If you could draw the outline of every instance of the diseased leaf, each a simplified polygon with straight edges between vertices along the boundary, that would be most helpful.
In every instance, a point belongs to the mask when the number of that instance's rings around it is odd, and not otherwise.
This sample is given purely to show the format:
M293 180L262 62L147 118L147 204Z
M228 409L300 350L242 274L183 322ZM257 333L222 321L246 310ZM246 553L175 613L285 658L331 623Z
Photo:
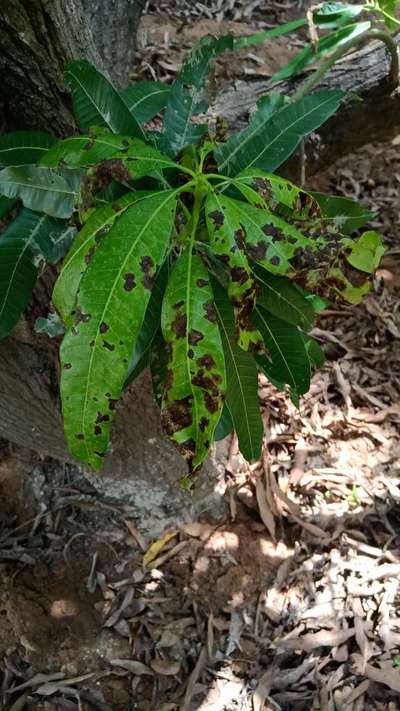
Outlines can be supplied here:
M71 312L73 311L81 279L102 240L106 236L117 219L125 212L128 207L144 196L132 192L121 197L117 202L104 205L93 212L76 237L70 250L64 262L62 270L54 287L52 300L64 322L69 327L72 323Z
M0 236L0 337L7 336L14 328L27 305L37 278L37 261L46 257L51 249L52 243L66 231L65 223L54 220L49 217L23 208L18 215L8 226Z
M303 338L298 328L270 314L261 307L256 307L252 318L263 336L268 349L270 360L263 356L257 356L257 361L262 367L266 375L279 382L286 383L298 394L303 394L308 391L310 384L310 360L307 354Z
M38 163L48 150L56 141L54 137L46 133L37 131L33 132L29 131L18 131L0 136L0 166L15 166Z
M228 292L230 301L234 309L238 343L242 349L254 352L262 352L264 348L263 339L250 320L250 316L255 304L256 294L256 283L250 268L246 254L241 250L241 241L243 237L243 230L237 211L231 208L232 203L225 201L215 193L211 193L207 200L205 209L210 245L213 253L226 267L229 273L229 283Z
M350 234L361 228L363 225L376 217L376 212L368 210L358 203L350 199L336 196L331 196L316 192L310 192L311 196L315 199L321 209L322 215L327 218L336 226L338 230L344 234Z
M250 125L245 129L232 137L225 143L219 144L216 149L215 155L219 165L220 172L230 175L235 175L245 169L255 166L267 172L274 172L293 152L303 137L323 124L338 108L345 94L340 91L315 93L289 105L285 106L271 116L264 113L262 106L251 115Z
M138 137L144 139L144 132L124 101L112 84L93 66L86 60L74 60L65 67L65 79L71 90L75 116L81 130L87 130L94 126L107 126L114 133Z
M142 371L149 363L150 351L160 325L161 312L163 299L169 276L170 267L168 258L161 267L156 276L142 326L137 339L135 349L129 365L128 373L124 387L135 380Z
M134 204L121 214L96 252L80 283L74 314L74 324L65 335L61 349L62 376L61 388L65 429L70 450L76 456L96 469L100 467L108 447L109 431L116 404L121 394L136 341L141 328L152 288L154 275L165 257L174 221L177 191L168 191L142 199L139 210Z
M28 166L10 167L0 170L0 193L10 198L19 198L23 203L25 207L59 218L68 218L72 215L79 183L79 176L72 174L64 174L42 167L27 165Z
M298 288L288 279L284 277L278 277L268 272L256 264L254 272L257 278L257 282L261 287L257 297L257 304L273 315L295 326L298 326L306 330L310 328L314 320L314 310L312 304L306 299Z
M94 166L93 175L101 180L106 176L110 179L128 182L132 179L136 180L157 170L162 170L168 168L176 168L180 166L151 146L138 139L114 135L104 131L98 130L87 136L77 136L60 141L43 157L42 164L51 167L63 167L76 168Z
M313 195L296 186L291 182L280 176L265 172L256 168L244 170L233 179L233 183L250 203L256 206L261 206L286 219L295 218L296 222L305 218L315 218L321 215L321 210L318 202Z
M120 93L124 101L133 115L140 124L148 123L157 114L165 108L172 88L164 83L152 81L142 81L128 87Z
M177 260L172 272L163 301L161 325L169 354L169 367L162 406L162 424L165 432L188 460L191 468L197 468L207 456L222 409L225 390L225 365L213 296L208 273L200 257L194 253L190 244Z
M246 459L250 461L258 459L260 455L263 436L263 427L258 398L258 376L256 363L252 354L241 349L236 343L234 314L227 295L225 291L217 281L213 279L212 284L219 327L221 334L226 370L227 389L225 402L231 416L234 428L238 437L240 451Z
M206 126L193 123L194 116L205 111L207 107L201 94L209 71L210 62L219 54L225 50L233 48L233 36L222 36L217 39L212 37L204 37L199 43L195 45L177 77L172 85L164 117L164 135L162 141L162 148L168 155L175 156L188 145L197 143L206 131Z

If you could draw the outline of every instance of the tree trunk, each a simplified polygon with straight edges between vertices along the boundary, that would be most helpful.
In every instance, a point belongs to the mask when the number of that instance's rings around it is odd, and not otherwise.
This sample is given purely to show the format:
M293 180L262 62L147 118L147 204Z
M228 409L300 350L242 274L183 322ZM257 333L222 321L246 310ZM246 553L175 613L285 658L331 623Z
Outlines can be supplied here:
M145 0L82 0L86 16L89 22L94 42L104 64L108 69L112 81L119 87L123 87L128 83L129 69L132 65L136 48L136 30L138 26L141 14L145 4Z
M42 129L61 136L70 134L74 128L70 98L64 83L63 68L69 60L84 57L117 80L121 85L126 83L135 45L135 32L144 4L143 0L91 0L77 0L4 0L0 4L0 74L2 119L0 129L14 130L19 128Z

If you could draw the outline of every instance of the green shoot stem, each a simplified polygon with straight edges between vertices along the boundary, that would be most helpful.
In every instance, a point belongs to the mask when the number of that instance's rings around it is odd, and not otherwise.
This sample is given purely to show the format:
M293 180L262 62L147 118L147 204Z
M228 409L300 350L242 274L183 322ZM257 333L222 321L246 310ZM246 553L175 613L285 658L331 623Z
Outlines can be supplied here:
M298 89L292 97L292 101L298 101L311 92L314 87L321 79L328 70L346 53L351 49L359 45L361 41L379 39L385 44L391 58L391 65L389 75L389 80L393 87L397 86L399 81L399 64L398 49L396 43L390 34L382 30L370 30L349 41L339 48L324 62L320 66Z

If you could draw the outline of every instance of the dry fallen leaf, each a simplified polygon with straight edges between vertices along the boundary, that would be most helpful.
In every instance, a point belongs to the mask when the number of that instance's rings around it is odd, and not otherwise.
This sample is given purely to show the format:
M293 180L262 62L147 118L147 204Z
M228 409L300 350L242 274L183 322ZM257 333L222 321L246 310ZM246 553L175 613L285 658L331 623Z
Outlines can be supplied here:
M174 676L179 673L180 667L180 663L175 661L160 658L156 658L150 662L151 668L157 673L164 676Z
M178 535L178 531L174 530L166 533L163 537L159 539L152 543L146 552L143 557L143 565L147 566L158 556L161 551L169 541L177 535Z

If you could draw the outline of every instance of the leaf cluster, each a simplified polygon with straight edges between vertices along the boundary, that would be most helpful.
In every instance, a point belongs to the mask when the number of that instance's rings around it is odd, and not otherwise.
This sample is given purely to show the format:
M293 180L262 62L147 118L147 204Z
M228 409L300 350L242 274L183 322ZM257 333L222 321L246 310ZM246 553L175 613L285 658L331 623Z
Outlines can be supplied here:
M163 429L189 463L191 472L202 464L213 442L235 429L243 455L250 460L259 457L263 432L257 394L258 374L261 370L278 389L288 388L295 404L309 388L312 369L323 364L323 353L310 333L321 299L357 302L366 294L384 248L376 231L358 232L374 215L350 200L306 192L274 173L294 151L303 137L318 129L337 110L344 98L343 91L319 92L292 102L274 93L260 100L246 129L229 137L214 131L202 119L207 109L207 78L212 60L222 51L234 49L238 41L230 36L206 38L195 47L170 88L156 82L141 82L119 93L102 74L84 60L70 62L65 72L80 133L60 141L43 133L19 132L0 137L0 216L19 210L0 237L0 337L10 334L27 305L40 268L65 256L52 298L65 330L60 349L62 406L65 429L71 453L98 470L106 453L117 404L125 388L148 366L151 370L156 400L160 406ZM356 10L329 2L318 16L337 27ZM54 314L37 328L58 336L63 330ZM162 114L162 130L151 129L148 122Z

